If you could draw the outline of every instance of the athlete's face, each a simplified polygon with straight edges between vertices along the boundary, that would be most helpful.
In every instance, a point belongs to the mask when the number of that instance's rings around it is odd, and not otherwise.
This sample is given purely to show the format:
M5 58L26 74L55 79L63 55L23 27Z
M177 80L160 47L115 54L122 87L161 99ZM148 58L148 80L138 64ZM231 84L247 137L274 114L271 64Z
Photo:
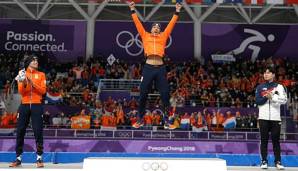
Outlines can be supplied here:
M34 58L29 65L30 68L37 69L38 67L38 59L36 58Z
M270 71L268 69L264 72L263 77L264 75L264 80L267 81L273 81L275 74Z
M160 32L160 27L158 25L154 25L151 30L151 33L154 34L159 34Z

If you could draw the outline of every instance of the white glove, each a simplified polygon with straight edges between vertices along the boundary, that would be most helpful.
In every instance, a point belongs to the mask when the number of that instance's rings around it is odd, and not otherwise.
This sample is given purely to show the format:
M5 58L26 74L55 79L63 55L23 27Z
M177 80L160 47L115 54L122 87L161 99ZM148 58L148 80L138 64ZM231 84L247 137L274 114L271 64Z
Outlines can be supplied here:
M24 81L26 77L26 73L25 69L21 69L23 70L20 70L18 74L15 78L16 81L20 81L20 82Z

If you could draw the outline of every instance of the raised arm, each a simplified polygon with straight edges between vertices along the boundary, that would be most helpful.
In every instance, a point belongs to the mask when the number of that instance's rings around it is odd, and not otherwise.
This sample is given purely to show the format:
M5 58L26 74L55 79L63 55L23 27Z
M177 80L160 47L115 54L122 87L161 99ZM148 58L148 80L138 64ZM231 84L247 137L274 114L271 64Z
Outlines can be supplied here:
M143 26L136 13L135 4L136 3L133 2L129 3L129 6L132 14L131 15L133 20L138 32L142 38L144 36L146 31L145 30Z
M167 38L171 33L178 19L178 16L182 7L183 6L179 3L176 3L176 11L172 18L165 29L164 32L166 34Z

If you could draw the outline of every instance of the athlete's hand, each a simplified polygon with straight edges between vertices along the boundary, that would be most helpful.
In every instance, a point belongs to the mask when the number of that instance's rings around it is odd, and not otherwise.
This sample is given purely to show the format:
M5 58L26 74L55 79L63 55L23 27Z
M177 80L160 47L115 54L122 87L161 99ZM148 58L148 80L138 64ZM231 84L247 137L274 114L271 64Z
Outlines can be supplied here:
M129 4L130 10L135 10L135 4L132 0Z
M272 99L273 95L273 92L272 94L269 90L265 95L265 97L269 98L267 99Z
M179 3L176 3L176 12L180 12L182 7L183 6Z
M19 71L17 77L16 75L15 80L20 82L24 81L26 77L26 73L25 69L23 69Z

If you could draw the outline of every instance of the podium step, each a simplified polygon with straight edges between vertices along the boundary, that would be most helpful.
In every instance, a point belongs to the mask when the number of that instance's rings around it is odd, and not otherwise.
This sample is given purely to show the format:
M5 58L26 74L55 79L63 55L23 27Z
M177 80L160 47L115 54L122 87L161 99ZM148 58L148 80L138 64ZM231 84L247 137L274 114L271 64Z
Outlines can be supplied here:
M124 158L120 157L115 158L105 157L95 157L93 158L88 158L84 159L83 170L94 170L101 169L99 170L117 171L121 170L138 171L191 171L206 170L227 171L226 161L222 159L212 158L181 158Z

